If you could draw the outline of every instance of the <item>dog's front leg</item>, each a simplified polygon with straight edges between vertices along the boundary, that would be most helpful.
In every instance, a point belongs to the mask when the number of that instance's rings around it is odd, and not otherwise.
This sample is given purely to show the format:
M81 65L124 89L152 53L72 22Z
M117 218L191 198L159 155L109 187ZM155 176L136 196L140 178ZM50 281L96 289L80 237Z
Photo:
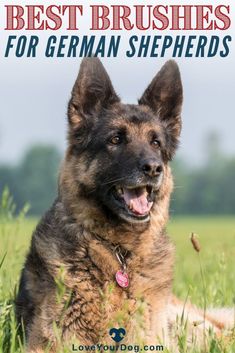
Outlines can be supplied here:
M165 349L165 347L169 347L169 336L168 319L168 315L167 311L168 303L167 297L158 299L156 295L149 300L147 302L145 318L146 327L145 328L145 337L144 341L146 345L163 345Z

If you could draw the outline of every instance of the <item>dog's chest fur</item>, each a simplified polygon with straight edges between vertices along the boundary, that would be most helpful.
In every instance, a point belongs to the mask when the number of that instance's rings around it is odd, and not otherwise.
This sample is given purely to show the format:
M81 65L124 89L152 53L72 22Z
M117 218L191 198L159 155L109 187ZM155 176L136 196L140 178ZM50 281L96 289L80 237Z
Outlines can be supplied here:
M159 312L158 319L165 310L171 289L172 275L172 247L164 233L153 236L150 229L143 233L139 239L133 238L134 234L125 234L127 244L133 243L133 248L126 256L127 271L129 278L129 287L125 289L119 287L115 280L115 273L122 268L115 254L114 248L105 240L82 228L63 220L61 213L57 204L53 222L50 214L50 225L45 226L46 220L37 230L34 237L34 242L37 254L44 259L53 278L61 276L66 288L65 294L61 299L61 306L54 302L55 311L51 310L53 319L57 311L57 319L60 323L65 338L75 337L85 343L90 344L110 340L108 332L111 327L124 327L128 332L127 340L131 342L137 335L138 339L142 337L146 340L148 335L157 330L153 312ZM35 285L40 285L37 278ZM51 293L52 297L55 297L55 293ZM47 235L50 228L50 236Z
M116 257L114 249L109 247L108 243L86 233L85 239L79 249L77 259L71 260L71 265L67 265L67 285L72 293L69 305L63 317L63 325L64 335L69 336L79 332L78 338L85 342L98 342L102 340L109 341L108 328L124 326L128 331L128 339L131 343L137 334L139 340L141 336L146 339L147 335L157 331L153 319L159 311L158 319L160 320L161 312L165 313L171 287L172 277L172 249L164 235L160 238L155 246L154 241L146 247L142 241L138 246L135 253L129 252L126 259L128 276L130 282L128 288L124 289L119 287L115 280L115 273L122 268ZM144 322L144 331L141 327ZM144 234L147 239L149 234Z

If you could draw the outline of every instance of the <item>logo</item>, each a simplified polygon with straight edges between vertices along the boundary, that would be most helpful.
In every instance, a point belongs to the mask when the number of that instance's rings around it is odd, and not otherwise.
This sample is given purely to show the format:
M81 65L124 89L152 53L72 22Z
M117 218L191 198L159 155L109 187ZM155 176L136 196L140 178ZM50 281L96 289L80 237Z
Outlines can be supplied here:
M142 346L135 344L134 345L129 343L128 345L124 343L119 343L125 338L126 334L126 330L123 328L112 328L109 330L109 334L112 339L115 343L116 344L107 344L99 343L91 345L73 344L72 345L72 352L88 353L92 352L97 353L101 353L108 352L106 353L116 352L120 352L127 353L125 352L139 353L150 352L154 351L159 352L159 351L163 352L165 348L161 345L144 345Z
M126 332L124 328L118 328L120 329L113 328L111 329L110 329L109 333L111 337L114 341L118 343L122 341L126 334Z

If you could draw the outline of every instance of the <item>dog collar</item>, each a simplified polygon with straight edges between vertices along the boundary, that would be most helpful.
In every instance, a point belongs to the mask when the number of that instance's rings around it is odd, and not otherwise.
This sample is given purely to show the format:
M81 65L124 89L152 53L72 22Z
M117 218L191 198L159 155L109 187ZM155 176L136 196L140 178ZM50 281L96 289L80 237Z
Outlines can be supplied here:
M115 254L121 266L121 270L118 270L116 273L115 278L118 285L123 288L127 288L129 285L129 279L127 271L127 267L125 259L125 257L127 253L127 250L124 255L120 246L116 246L115 250Z
M117 259L121 266L121 269L117 271L115 275L115 279L118 285L122 288L127 288L129 285L129 277L127 271L126 258L128 251L123 249L120 245L110 244L107 240L102 238L97 234L93 233L93 234L97 240L108 243L110 249L110 247L111 247Z

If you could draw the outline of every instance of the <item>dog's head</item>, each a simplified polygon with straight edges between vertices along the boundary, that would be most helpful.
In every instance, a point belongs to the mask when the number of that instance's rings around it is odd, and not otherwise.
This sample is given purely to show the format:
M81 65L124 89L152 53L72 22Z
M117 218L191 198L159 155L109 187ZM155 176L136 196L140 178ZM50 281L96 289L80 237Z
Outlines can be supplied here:
M73 180L79 187L79 196L91 200L107 215L129 223L141 223L149 221L152 207L157 200L164 183L165 172L168 163L172 158L177 147L181 128L182 85L178 65L173 61L167 62L153 80L140 99L138 105L122 104L114 90L109 77L100 61L96 58L88 58L83 60L78 77L73 88L68 110L69 128L69 146L67 156L73 166L71 172Z

